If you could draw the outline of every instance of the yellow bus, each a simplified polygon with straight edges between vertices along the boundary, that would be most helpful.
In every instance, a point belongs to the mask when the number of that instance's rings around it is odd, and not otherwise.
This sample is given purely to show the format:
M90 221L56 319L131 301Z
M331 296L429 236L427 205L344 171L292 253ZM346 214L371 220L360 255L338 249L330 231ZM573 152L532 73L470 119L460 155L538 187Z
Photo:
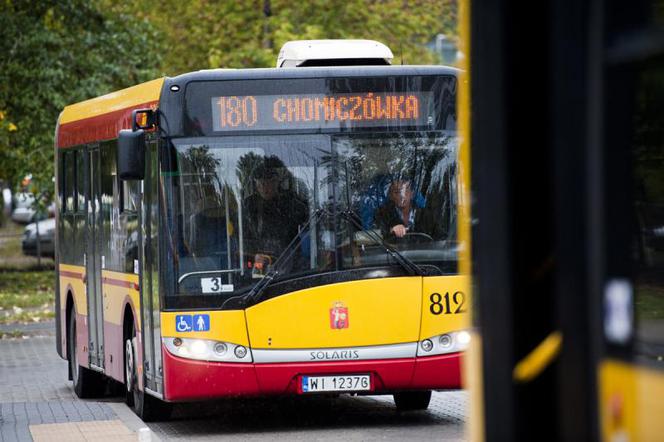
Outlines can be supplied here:
M56 129L57 241L57 349L67 359L76 393L83 398L101 394L108 378L126 385L127 401L144 420L166 416L170 403L234 396L333 394L393 394L398 409L426 409L433 390L461 388L460 358L467 345L468 280L459 271L458 209L460 186L456 124L457 69L437 66L391 66L389 49L372 41L328 42L293 43L283 49L277 69L203 70L170 78L162 78L63 108Z

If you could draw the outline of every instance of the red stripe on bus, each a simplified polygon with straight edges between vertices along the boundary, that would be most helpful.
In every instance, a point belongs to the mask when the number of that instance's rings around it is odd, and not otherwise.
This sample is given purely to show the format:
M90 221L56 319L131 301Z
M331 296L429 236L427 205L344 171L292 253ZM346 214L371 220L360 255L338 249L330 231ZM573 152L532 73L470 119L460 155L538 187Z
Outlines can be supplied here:
M79 272L65 271L62 270L59 272L61 276L73 278L78 278L82 277L83 274Z
M78 279L84 280L85 278L83 273L78 272L66 271L62 270L60 271L59 272L60 276Z
M102 277L102 282L105 284L111 285L138 290L139 290L139 284L129 281L106 277ZM83 273L67 271L60 271L59 274L64 277L77 278L84 279L84 275Z
M104 114L59 125L57 133L57 147L64 148L97 141L109 140L118 138L118 132L122 129L131 129L131 115L133 110L148 108L156 108L158 101L143 103L133 106Z
M104 284L111 285L138 290L139 288L139 284L129 281L121 280L107 277L103 277L102 279L102 283Z

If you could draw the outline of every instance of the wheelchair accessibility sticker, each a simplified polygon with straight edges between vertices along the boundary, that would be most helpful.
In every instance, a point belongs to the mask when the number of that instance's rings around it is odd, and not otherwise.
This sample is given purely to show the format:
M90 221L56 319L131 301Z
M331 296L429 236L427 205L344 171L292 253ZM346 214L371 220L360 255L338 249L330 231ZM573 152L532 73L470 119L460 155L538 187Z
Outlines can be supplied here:
M176 331L181 332L188 332L192 331L192 316L190 315L177 315L176 318Z
M210 321L209 314L198 314L196 315L176 315L175 322L175 327L177 332L210 331Z

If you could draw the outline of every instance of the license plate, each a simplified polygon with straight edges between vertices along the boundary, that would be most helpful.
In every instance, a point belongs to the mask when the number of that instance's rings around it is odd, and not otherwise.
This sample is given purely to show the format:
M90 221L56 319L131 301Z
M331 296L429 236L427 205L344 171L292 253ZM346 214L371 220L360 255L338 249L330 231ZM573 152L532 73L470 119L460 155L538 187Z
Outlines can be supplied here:
M367 391L371 390L371 384L370 375L346 375L342 376L301 376L302 393L327 392L350 391Z

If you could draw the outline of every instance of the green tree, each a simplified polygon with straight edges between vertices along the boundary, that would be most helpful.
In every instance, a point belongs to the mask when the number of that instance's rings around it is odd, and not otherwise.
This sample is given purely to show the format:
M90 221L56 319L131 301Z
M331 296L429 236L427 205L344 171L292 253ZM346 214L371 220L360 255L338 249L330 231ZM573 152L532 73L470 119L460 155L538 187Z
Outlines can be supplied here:
M162 70L170 75L206 68L245 68L274 66L280 48L286 41L299 39L362 38L378 40L388 45L394 51L395 63L420 64L437 63L437 58L424 45L440 32L454 38L456 31L457 1L451 0L305 0L295 2L288 0L221 1L197 0L186 2L175 0L163 0L157 9L150 0L140 0L122 5L106 0L108 9L148 19L158 29L167 49L163 58Z
M54 128L59 114L65 105L106 93L156 77L160 61L154 29L148 22L126 14L112 16L103 13L98 2L79 0L44 0L37 2L25 0L6 0L0 7L0 179L16 185L25 174L32 174L34 193L52 193Z

